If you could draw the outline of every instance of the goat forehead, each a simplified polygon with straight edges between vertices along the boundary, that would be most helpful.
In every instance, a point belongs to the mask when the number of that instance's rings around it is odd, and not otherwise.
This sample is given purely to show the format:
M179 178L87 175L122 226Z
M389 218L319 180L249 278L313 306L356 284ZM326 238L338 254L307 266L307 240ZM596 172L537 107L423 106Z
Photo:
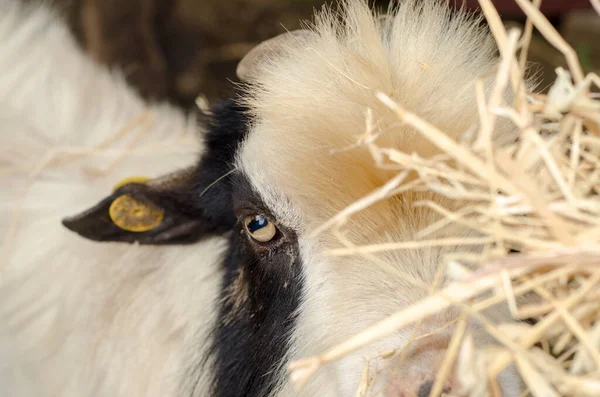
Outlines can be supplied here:
M250 178L270 206L292 226L301 225L311 227L328 219L343 208L386 182L393 175L374 166L374 159L364 147L344 151L366 132L365 110L370 109L379 147L390 147L427 156L438 153L434 146L398 120L374 95L380 90L410 110L424 117L456 139L478 121L476 100L473 81L489 72L496 62L487 36L471 21L463 16L449 18L448 11L424 1L425 12L415 1L405 1L386 22L376 18L363 2L351 2L342 25L333 14L317 17L316 34L301 39L304 45L295 45L276 58L260 67L246 101L256 120L238 157L238 165ZM383 204L360 221L375 224L377 219L397 218L394 206ZM489 77L483 84L487 87L492 81ZM508 130L501 125L498 130L503 133Z

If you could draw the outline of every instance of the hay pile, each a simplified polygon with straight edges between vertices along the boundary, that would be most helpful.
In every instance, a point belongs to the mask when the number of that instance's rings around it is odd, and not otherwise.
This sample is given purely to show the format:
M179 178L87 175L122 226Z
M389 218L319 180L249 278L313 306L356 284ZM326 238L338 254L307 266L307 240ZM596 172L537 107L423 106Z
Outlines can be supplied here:
M501 61L496 72L495 89L485 98L482 81L476 83L481 123L471 137L460 143L449 139L444 133L382 94L378 98L408 124L441 149L446 155L429 159L389 150L384 153L375 145L375 135L367 119L367 131L360 143L369 147L375 155L383 155L419 175L410 187L425 187L451 198L470 203L459 212L450 212L432 203L423 203L445 215L444 221L422 230L419 241L400 242L380 247L351 247L354 253L442 244L461 244L460 239L428 240L427 235L451 222L477 230L482 237L476 242L485 245L481 254L456 255L447 259L447 272L453 282L440 291L411 307L405 309L321 355L291 363L291 377L300 384L307 379L325 363L454 305L463 308L465 315L458 320L444 365L438 375L431 396L439 396L455 361L458 378L468 396L501 396L495 377L510 364L515 364L533 397L600 396L600 166L600 96L593 93L600 88L600 78L593 74L585 76L574 51L538 10L540 1L516 0L528 17L524 31L506 31L490 0L479 0L500 50ZM557 69L557 79L547 96L529 93L522 77L533 26L565 56L570 70ZM376 201L398 193L398 178L344 211L323 228L331 226ZM481 320L500 346L476 349L466 327L467 315ZM506 300L515 318L535 321L494 326L479 312ZM516 143L499 146L492 139L495 123L498 118L508 118L520 128L520 136ZM503 103L506 88L515 93L513 103ZM519 300L524 294L534 298L521 305ZM594 7L600 13L600 1L592 0Z

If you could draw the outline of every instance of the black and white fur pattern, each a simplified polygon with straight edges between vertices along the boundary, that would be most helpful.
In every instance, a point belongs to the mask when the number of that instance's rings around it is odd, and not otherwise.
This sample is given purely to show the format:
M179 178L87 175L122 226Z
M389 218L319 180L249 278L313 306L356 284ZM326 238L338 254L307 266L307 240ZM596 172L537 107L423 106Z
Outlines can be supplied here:
M205 145L198 138L198 126L195 120L168 106L146 104L127 87L123 78L98 66L82 54L62 21L46 8L29 9L12 0L0 0L0 165L2 169L0 223L2 250L0 300L0 371L0 396L5 397L38 396L180 396L188 362L200 362L202 356L200 345L209 335L214 316L211 303L219 292L221 276L219 265L226 247L226 239L216 235L199 245L154 247L119 244L105 245L82 239L60 225L63 218L83 210L110 192L117 181L133 174L157 176L194 162ZM47 165L31 186L29 175L49 153L58 148L68 148L56 155L56 161ZM69 156L81 148L92 152L81 156ZM199 378L194 382L209 382Z
M0 380L7 379L6 396L354 396L366 361L381 352L404 346L413 329L407 328L323 368L301 391L293 389L285 369L290 361L323 351L426 295L448 247L378 254L376 263L357 256L331 258L325 252L339 243L327 233L313 236L310 232L349 204L386 182L393 174L374 167L370 154L363 148L331 154L331 150L350 146L364 130L364 110L369 107L383 133L377 144L426 155L435 154L435 148L397 120L373 95L380 90L457 138L478 121L472 80L489 74L496 62L492 43L472 19L460 14L453 16L434 0L402 2L386 19L375 15L359 0L345 3L342 21L327 11L319 15L312 33L295 37L256 64L240 97L215 106L205 128L170 107L143 103L119 78L85 59L61 22L45 8L27 10L10 0L0 0L0 138L3 194L0 223L5 238L0 295ZM170 230L140 235L138 246L114 241L131 241L131 234L99 234L71 225L85 240L60 225L62 219L87 209L106 196L116 181L133 173L157 176L195 163L189 178L175 188L152 191L134 185L124 188L166 209ZM412 193L388 200L358 214L347 226L346 238L356 244L406 240L439 217L433 212L411 204L427 197L447 206L457 205L429 193ZM386 396L425 395L454 329L449 326L416 344L399 371L382 371L379 385L388 384ZM244 218L263 214L278 228L274 240L258 245L244 229ZM418 334L433 332L458 316L459 310L449 310L424 322ZM506 397L518 396L520 387L514 372L507 372L500 381ZM53 148L67 147L37 175L33 184L27 176ZM512 321L505 307L496 307L487 314L495 321ZM491 342L474 322L470 327L479 343ZM511 133L507 125L499 125L500 137ZM183 236L178 221L192 225ZM86 211L83 222L100 222ZM449 391L457 391L461 385L448 384ZM407 275L423 284L408 283Z

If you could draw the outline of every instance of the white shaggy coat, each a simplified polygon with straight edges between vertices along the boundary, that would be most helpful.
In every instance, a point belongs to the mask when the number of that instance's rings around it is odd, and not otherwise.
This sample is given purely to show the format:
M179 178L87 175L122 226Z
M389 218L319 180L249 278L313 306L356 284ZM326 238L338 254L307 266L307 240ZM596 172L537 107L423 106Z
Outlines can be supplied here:
M218 292L220 276L216 266L226 245L222 237L187 247L147 247L89 242L62 228L60 219L88 207L108 194L116 180L132 174L158 175L196 160L195 124L170 107L144 104L121 80L82 56L63 24L44 8L28 11L14 1L0 0L0 157L2 257L0 271L0 380L11 388L0 387L1 397L62 396L180 396L188 392L190 367L197 365L207 331L215 319L211 306ZM330 150L349 146L364 130L364 110L370 107L382 132L379 144L431 156L436 151L387 111L373 96L378 89L456 137L478 121L472 79L488 74L496 63L491 42L473 21L463 17L448 19L448 12L434 1L406 1L387 18L376 17L360 0L351 0L346 7L343 24L327 12L319 17L312 36L302 37L283 54L263 63L255 78L248 103L257 120L236 161L278 219L299 234L305 288L288 360L318 353L426 295L446 250L433 249L377 255L377 263L358 257L331 259L324 251L338 243L326 235L311 237L308 233L345 206L385 182L392 174L373 168L373 160L363 148L331 155ZM349 224L347 238L357 243L408 239L436 218L433 213L411 206L425 195L407 194L363 212ZM406 329L323 369L301 392L294 391L282 371L275 396L354 396L366 361L382 351L403 346L411 331ZM399 378L383 371L383 381L390 381L389 397L398 397L405 386L415 391L422 382L432 378L452 329L447 327L435 340L418 347L426 353L409 358ZM456 317L456 311L449 311L425 324L422 332L430 331ZM502 383L507 397L517 396L516 381ZM489 315L497 321L510 320L502 307ZM199 380L198 396L206 396L206 379ZM406 275L421 282L409 284Z
M83 239L62 226L61 219L88 208L110 193L114 184L123 177L134 175L157 176L196 161L201 146L195 122L169 106L146 104L127 86L119 73L110 73L84 56L61 20L46 8L27 9L17 1L0 0L0 241L2 252L0 267L0 397L81 397L85 396L124 397L147 396L165 397L185 394L188 369L183 363L197 363L207 329L212 325L212 299L217 295L220 279L216 266L225 247L224 239L215 238L198 245L156 247L121 244L101 244ZM206 379L199 382L200 391L206 385Z

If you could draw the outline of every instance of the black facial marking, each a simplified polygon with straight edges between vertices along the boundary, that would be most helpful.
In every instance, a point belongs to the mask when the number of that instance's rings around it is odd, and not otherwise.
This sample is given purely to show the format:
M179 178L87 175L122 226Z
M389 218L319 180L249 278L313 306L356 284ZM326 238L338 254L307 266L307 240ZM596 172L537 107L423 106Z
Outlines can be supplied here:
M297 237L294 232L281 225L260 199L245 176L238 172L233 172L235 154L247 134L249 121L243 107L231 100L213 106L207 120L208 130L204 138L206 148L198 164L178 173L143 184L131 183L123 186L90 209L63 221L66 227L86 238L98 241L138 242L142 244L174 244L193 243L208 235L229 233L229 249L222 264L223 276L221 293L215 302L205 302L210 305L216 305L218 316L209 341L198 341L210 345L204 360L192 364L190 380L191 394L194 395L193 383L200 379L198 370L210 373L213 379L211 397L263 397L272 391L278 378L282 374L285 355L288 350L302 291L301 267ZM132 232L121 229L111 221L108 210L114 200L125 193L164 211L164 219L159 226L144 232ZM272 240L260 242L248 235L244 220L262 215L277 228ZM253 228L265 226L259 222Z
M184 201L191 204L191 208L195 216L199 217L209 224L213 224L211 232L219 234L231 229L237 220L232 211L230 175L226 175L232 171L235 153L248 133L246 109L231 99L214 105L211 110L212 114L208 121L209 128L205 138L206 150L200 161L193 184L187 190L187 195L182 196Z
M216 372L213 395L219 397L260 397L268 395L272 391L277 375L281 372L284 357L289 348L291 332L294 326L302 288L301 270L297 237L293 231L278 225L278 236L272 244L263 245L253 242L244 230L243 219L254 214L263 214L273 222L277 222L243 175L237 174L233 179L233 199L239 221L231 236L230 249L225 262L225 273L217 323L214 332L211 351L216 363L214 368Z

